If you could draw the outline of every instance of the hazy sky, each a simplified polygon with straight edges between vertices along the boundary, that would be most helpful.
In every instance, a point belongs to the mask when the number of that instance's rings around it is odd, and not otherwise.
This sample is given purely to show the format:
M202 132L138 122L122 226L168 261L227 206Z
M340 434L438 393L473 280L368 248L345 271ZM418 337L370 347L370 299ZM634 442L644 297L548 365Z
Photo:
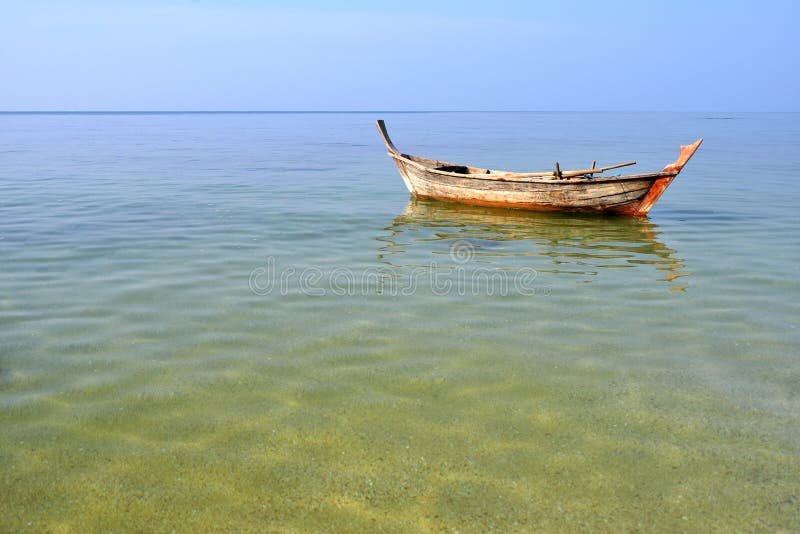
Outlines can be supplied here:
M680 1L659 3L611 1L488 2L415 0L346 2L213 0L115 1L0 0L0 110L627 110L800 111L799 8L795 1Z

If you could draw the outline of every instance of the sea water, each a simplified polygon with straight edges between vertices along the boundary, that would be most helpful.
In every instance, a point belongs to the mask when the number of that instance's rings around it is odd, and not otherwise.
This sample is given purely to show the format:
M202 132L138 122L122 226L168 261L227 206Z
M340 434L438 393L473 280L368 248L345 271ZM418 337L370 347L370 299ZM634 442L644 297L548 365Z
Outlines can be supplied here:
M0 114L0 531L215 530L331 531L778 530L800 528L800 185L800 114L639 113L263 113L101 114ZM401 151L449 161L517 171L582 168L637 159L637 172L657 171L677 157L679 145L706 138L701 148L646 218L530 213L411 200L374 127L382 117Z

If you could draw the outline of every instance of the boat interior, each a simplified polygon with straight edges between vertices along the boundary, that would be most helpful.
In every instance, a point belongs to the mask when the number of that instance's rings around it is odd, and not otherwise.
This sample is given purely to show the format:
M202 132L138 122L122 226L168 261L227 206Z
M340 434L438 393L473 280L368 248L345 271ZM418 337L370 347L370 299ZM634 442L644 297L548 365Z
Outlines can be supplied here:
M401 154L401 156L436 170L461 174L509 174L505 171L494 171L484 168L479 168L465 165L461 165L443 161L405 154Z
M462 174L491 174L492 171L488 169L481 169L467 166L459 165L449 165L447 166L440 166L434 168L437 170Z

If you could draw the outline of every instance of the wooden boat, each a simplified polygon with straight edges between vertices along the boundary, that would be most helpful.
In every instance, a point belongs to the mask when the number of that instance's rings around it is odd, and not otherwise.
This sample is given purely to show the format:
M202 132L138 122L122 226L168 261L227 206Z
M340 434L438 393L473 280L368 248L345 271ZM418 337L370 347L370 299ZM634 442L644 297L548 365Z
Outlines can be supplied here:
M601 174L609 170L634 165L635 161L600 167L593 162L591 168L580 170L561 170L557 161L552 172L517 173L474 167L405 154L397 150L389 137L384 121L378 119L377 126L390 155L398 168L407 188L413 197L486 206L536 210L596 212L635 216L645 216L661 195L682 169L702 143L702 138L690 145L681 146L679 158L658 172L606 177Z

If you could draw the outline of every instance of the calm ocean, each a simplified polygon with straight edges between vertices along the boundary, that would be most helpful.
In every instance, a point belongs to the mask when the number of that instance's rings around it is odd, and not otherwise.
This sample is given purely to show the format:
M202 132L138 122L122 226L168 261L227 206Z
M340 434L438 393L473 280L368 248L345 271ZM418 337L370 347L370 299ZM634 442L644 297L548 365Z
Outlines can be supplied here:
M800 529L800 114L636 113L351 113L127 114L0 114L0 531L215 530L450 531L610 530L767 531ZM411 201L373 125L376 118L385 119L397 147L408 153L516 171L580 168L637 159L642 171L658 170L677 157L678 147L703 136L706 142L645 219L530 213Z

